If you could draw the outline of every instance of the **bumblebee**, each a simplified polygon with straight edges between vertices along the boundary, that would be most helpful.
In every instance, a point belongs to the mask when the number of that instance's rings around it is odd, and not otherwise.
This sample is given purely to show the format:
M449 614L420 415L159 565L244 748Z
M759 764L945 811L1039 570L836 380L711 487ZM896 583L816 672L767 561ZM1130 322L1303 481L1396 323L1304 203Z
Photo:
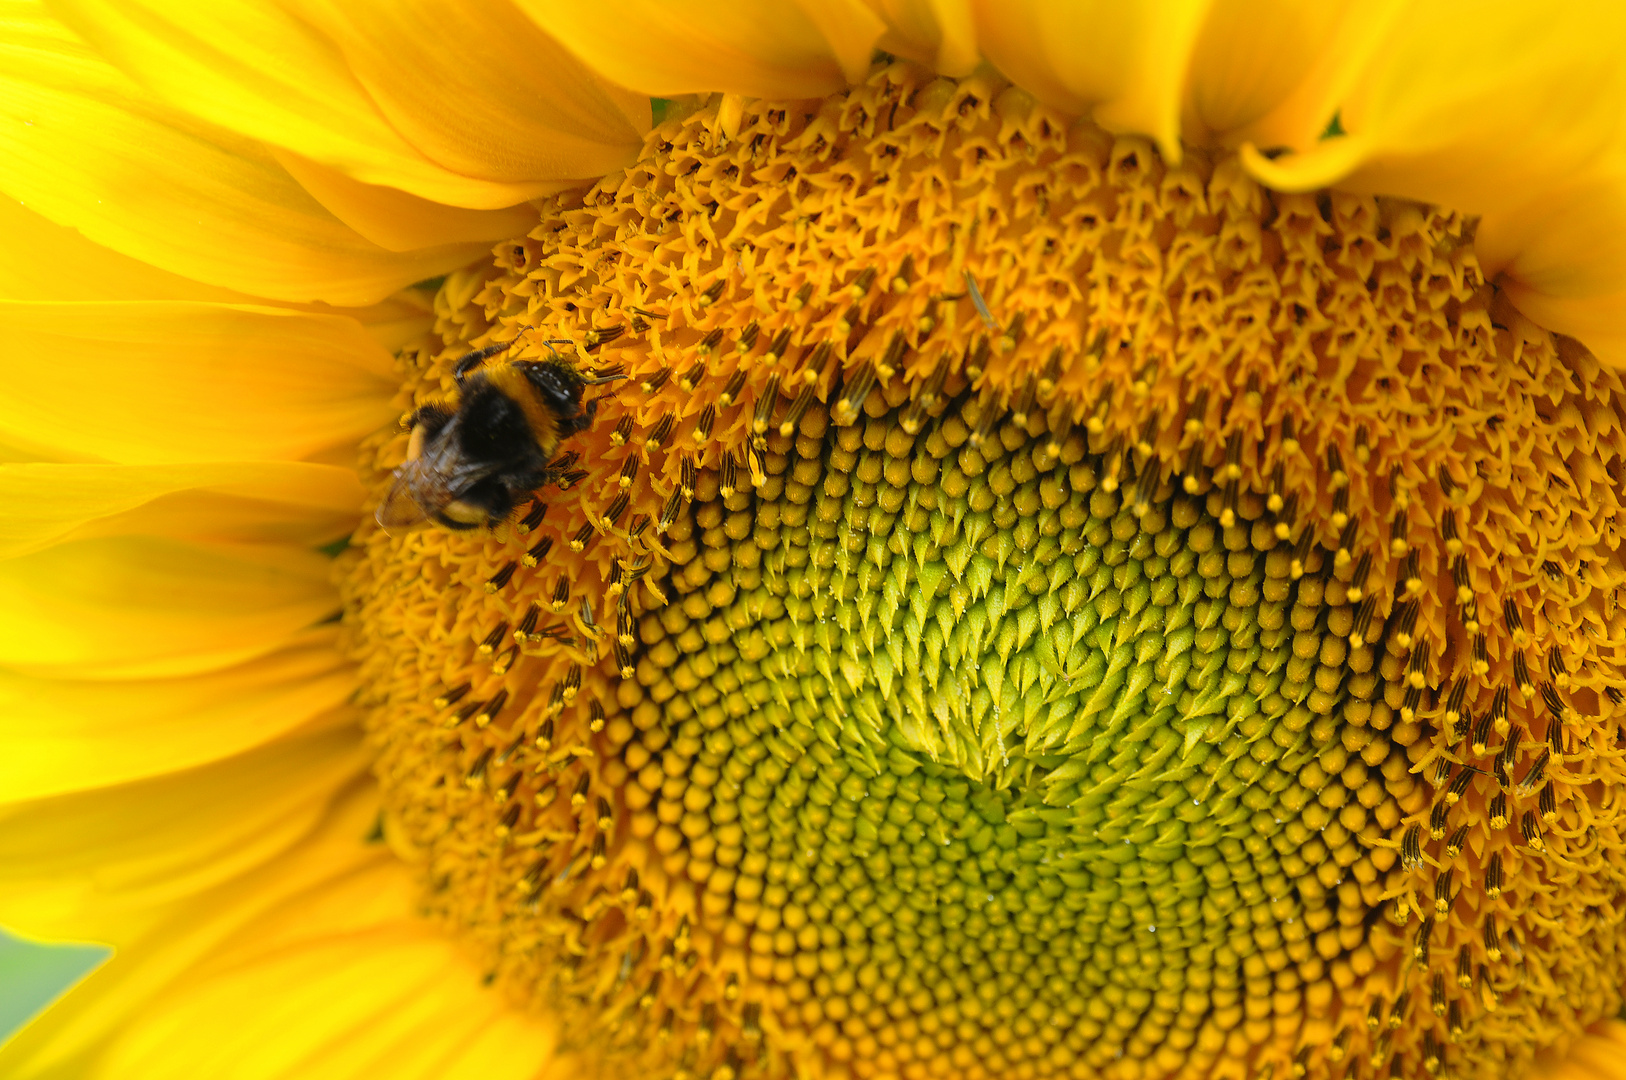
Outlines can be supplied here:
M378 524L388 532L409 528L428 520L457 531L492 526L506 517L516 504L552 478L548 465L561 441L590 426L597 402L583 402L584 389L592 382L559 359L486 361L512 347L506 343L471 352L458 360L452 372L457 389L452 401L424 406L413 413L406 461L395 470L393 485L375 513Z

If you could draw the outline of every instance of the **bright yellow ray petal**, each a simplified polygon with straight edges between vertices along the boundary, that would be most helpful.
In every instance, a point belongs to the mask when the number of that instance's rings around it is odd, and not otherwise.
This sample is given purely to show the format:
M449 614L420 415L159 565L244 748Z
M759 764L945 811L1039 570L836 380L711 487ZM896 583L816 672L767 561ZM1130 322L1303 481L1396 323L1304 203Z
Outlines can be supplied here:
M408 876L383 846L362 843L377 819L377 797L371 785L357 782L335 797L329 796L327 812L313 815L299 804L289 812L307 823L305 834L291 833L282 847L267 852L281 856L193 897L157 908L111 908L105 904L85 919L49 918L57 937L96 937L118 947L113 957L0 1051L0 1076L85 1080L111 1038L164 989L243 937L266 912L293 908L302 896L332 880L380 866L392 868L399 884L375 890L388 913L398 910L410 900ZM203 783L190 800L175 803L180 819L206 829L213 810ZM303 748L301 771L324 771L327 754L312 744ZM0 866L0 923L8 919L11 883ZM348 748L337 744L332 753L348 757ZM377 904L363 904L362 911L378 911Z
M1180 160L1179 119L1187 66L1211 0L1166 0L1130 5L1109 0L972 0L977 36L983 54L1008 77L1046 103L1073 113L1087 113L1108 130L1144 134L1153 137L1167 160Z
M479 974L451 940L414 916L419 892L411 871L380 847L359 842L377 806L369 789L347 796L319 831L247 874L155 914L106 964L0 1053L0 1072L22 1080L141 1076L145 1080L204 1076L241 1080L295 1077L323 1080L387 1076L393 1080L519 1080L542 1074L554 1042L549 1024L519 1013L480 983ZM199 785L188 793L199 810L216 793ZM126 841L115 856L143 846Z
M961 78L973 71L981 60L977 45L970 0L872 0L872 5L888 24L888 29L877 45L883 49L927 64L944 75Z
M51 463L0 464L0 503L10 508L0 519L0 559L30 553L62 540L82 537L141 534L235 542L280 542L311 548L346 535L355 522L363 491L353 471L332 466L295 462L253 462L131 466Z
M646 99L606 84L509 3L471 5L453 0L300 0L286 5L333 41L355 75L396 130L428 158L455 172L496 182L521 183L575 177L595 177L630 162L641 146L649 115Z
M0 302L0 375L7 389L0 397L0 442L35 450L40 456L139 463L297 459L351 443L395 415L389 401L395 392L389 355L353 319L267 308L181 303L101 303L71 304Z
M42 680L0 672L0 742L7 750L0 758L0 801L32 799L129 782L216 761L285 735L342 704L354 690L354 674L338 653L335 627L324 627L306 633L272 654L213 673L161 680L127 681Z
M859 0L809 0L772 4L723 0L615 0L590 6L564 0L517 0L517 5L591 67L617 83L653 96L720 91L758 96L810 97L824 94L863 77L874 46L886 26Z
M472 995L474 971L466 963L450 974L452 988L459 992L462 1000L453 1001L427 1030L420 1028L414 1035L429 1050L430 1060L425 1061L414 1056L412 1040L401 1040L376 1062L376 1074L433 1080L566 1080L581 1076L583 1071L557 1056L554 1026L538 1017L491 1000L494 994ZM435 1025L464 1028L437 1035Z
M1307 4L1294 0L1214 0L1191 55L1181 135L1191 142L1218 140L1232 146L1247 140L1264 147L1308 147L1324 132L1355 78L1368 61L1401 10L1403 0L1345 0Z
M1530 1073L1531 1080L1626 1080L1626 1022L1615 1019L1592 1025L1560 1055L1544 1054Z
M95 1076L177 1080L206 1076L230 1080L355 1080L386 1076L393 1080L520 1080L536 1076L552 1051L552 1038L545 1021L514 1016L498 994L481 990L477 974L452 941L404 918L371 931L322 932L331 920L301 908L305 926L274 949L213 976L192 979L152 1004L116 1043ZM376 894L385 871L353 880L336 897L352 907Z
M526 176L514 181L496 181L460 174L428 159L388 122L332 41L283 6L270 3L189 4L158 0L51 0L50 9L103 55L165 102L217 125L328 165L367 184L391 186L433 201L461 207L492 208L508 206L550 190L551 175ZM590 176L593 162L584 159L559 175Z
M1605 360L1626 365L1626 311L1618 301L1626 290L1626 135L1619 118L1626 109L1626 7L1579 2L1532 6L1507 0L1496 4L1442 3L1407 10L1386 35L1342 102L1341 122L1349 137L1323 141L1308 151L1271 161L1249 156L1250 170L1273 187L1304 191L1334 183L1349 190L1397 195L1438 203L1481 217L1477 239L1487 273L1498 274L1525 311L1550 329L1577 335Z
M1485 216L1476 235L1476 249L1484 265L1501 270L1499 284L1509 299L1528 317L1543 327L1551 327L1582 340L1597 356L1617 366L1626 367L1626 146L1625 142L1585 173L1545 191L1530 201Z
M185 278L92 242L73 228L57 225L13 199L0 197L0 300L71 301L106 300L184 300L241 304L262 303L263 299ZM425 332L433 318L423 292L408 289L367 307L337 308L325 304L293 305L308 312L346 315L361 322L386 350L392 351Z
M848 84L860 83L868 72L879 36L885 29L884 23L859 0L791 0L813 24L818 34L827 45Z
M115 786L0 807L0 923L33 935L98 939L120 944L151 920L153 910L212 889L268 861L317 826L334 795L365 767L366 756L353 723L339 723L288 737L237 756L190 770Z
M1497 4L1439 3L1410 10L1392 26L1345 97L1340 112L1342 128L1365 141L1350 176L1327 175L1320 161L1337 156L1337 140L1329 140L1309 152L1277 160L1272 179L1303 189L1334 181L1345 187L1430 199L1473 214L1530 199L1555 181L1571 177L1621 141L1619 109L1626 96L1626 69L1617 61L1626 42L1626 9L1576 2L1541 7L1504 0Z
M476 972L454 943L412 917L416 892L398 863L338 877L256 922L141 1015L113 1048L103 1067L106 1074L160 1078L206 1075L256 1080L298 1076L325 1080L385 1075L395 1080L535 1076L553 1044L548 1023L514 1013L497 994L482 991ZM223 1044L186 1037L186 1032L214 1028L217 1018L235 1014L234 1039ZM312 1010L315 1001L329 1003L326 1009Z
M158 268L88 240L75 229L56 224L11 198L0 197L0 300L191 300L250 304L257 299L227 288L191 280Z
M367 239L391 251L405 251L451 243L476 242L486 243L524 233L534 226L537 213L529 203L501 210L472 210L436 203L395 188L364 183L287 150L275 151L276 159L330 212ZM559 190L572 186L572 182L561 181L543 185Z
M372 303L403 286L469 261L485 245L459 244L402 253L386 251L348 228L311 197L259 143L189 118L160 105L27 2L9 0L0 11L0 190L57 223L75 226L96 242L189 278L275 299L359 305Z
M170 676L214 670L268 653L337 609L337 597L329 579L330 559L279 545L204 544L145 537L117 537L76 541L0 563L0 607L7 615L0 627L0 664L20 673L54 677L109 679Z
M954 77L969 74L980 60L979 47L1018 84L1050 103L1074 112L1095 111L1095 117L1116 130L1154 135L1167 152L1180 139L1190 142L1254 140L1271 147L1311 142L1325 129L1349 80L1374 48L1400 0L1348 0L1310 6L1286 0L1202 0L1151 5L1076 5L1037 0L1016 5L968 0L870 0L890 25L881 45Z
M145 535L251 544L275 543L303 549L320 548L342 540L353 532L359 517L359 504L353 501L352 469L332 465L308 463L256 463L255 470L268 470L265 475L246 482L230 481L213 488L180 488L118 515L91 520L71 532L70 539L125 535ZM18 468L46 470L92 468L125 468L121 466L92 466L29 464Z
M408 287L377 303L363 307L338 308L323 304L303 305L300 309L315 313L332 313L355 319L379 345L392 354L410 342L414 342L430 329L433 321L432 302L427 291Z

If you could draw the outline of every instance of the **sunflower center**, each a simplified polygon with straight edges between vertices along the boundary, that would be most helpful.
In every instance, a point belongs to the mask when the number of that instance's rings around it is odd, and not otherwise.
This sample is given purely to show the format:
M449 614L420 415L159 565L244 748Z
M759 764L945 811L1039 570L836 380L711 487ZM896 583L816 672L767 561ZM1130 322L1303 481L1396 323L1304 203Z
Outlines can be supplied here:
M1427 207L1340 195L1270 196L1226 156L1164 163L1147 143L1067 120L984 78L953 82L893 64L853 91L813 104L723 102L664 122L628 170L544 206L538 227L441 287L436 339L402 356L402 409L457 406L456 360L494 342L602 378L593 427L563 443L549 484L492 530L357 536L346 576L347 621L367 689L389 840L423 868L426 910L472 942L503 993L562 1019L561 1042L587 1076L760 1077L1508 1075L1620 1004L1621 650L1626 647L1615 477L1626 454L1618 382L1581 350L1521 321L1479 277L1468 221ZM365 461L381 499L412 438L404 429L371 440Z
M630 834L653 845L662 875L699 884L701 912L737 925L737 976L777 990L814 1044L836 1061L918 1062L953 1075L1107 1066L1125 1056L1167 1069L1213 1062L1215 1048L1195 1045L1205 1025L1246 1057L1331 1000L1328 961L1349 975L1375 967L1366 927L1390 853L1362 850L1361 832L1394 828L1415 788L1394 733L1381 660L1355 626L1346 588L1300 576L1255 499L1225 527L1220 490L1208 501L1145 486L1150 502L1103 480L1112 467L1073 436L1055 448L1042 421L1005 419L973 448L981 413L970 403L912 435L899 408L833 430L811 409L754 491L722 496L715 475L698 485L692 509L670 528L669 605L642 618L638 679L649 695L620 730Z

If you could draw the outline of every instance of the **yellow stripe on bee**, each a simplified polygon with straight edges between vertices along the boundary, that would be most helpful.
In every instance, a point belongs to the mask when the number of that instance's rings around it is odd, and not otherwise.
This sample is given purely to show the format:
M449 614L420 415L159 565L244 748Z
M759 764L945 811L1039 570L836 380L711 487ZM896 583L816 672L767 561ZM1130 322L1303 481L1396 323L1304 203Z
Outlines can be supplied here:
M487 381L521 408L536 442L545 456L551 455L559 443L559 420L555 410L543 402L536 387L514 362L502 362L482 369Z

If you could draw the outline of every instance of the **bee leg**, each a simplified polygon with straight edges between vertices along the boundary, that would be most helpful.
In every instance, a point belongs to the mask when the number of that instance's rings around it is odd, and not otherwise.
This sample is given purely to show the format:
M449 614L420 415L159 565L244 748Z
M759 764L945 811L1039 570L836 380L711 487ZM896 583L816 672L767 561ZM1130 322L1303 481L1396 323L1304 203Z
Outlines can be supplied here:
M562 491L569 490L573 483L571 476L575 462L571 461L561 467L549 467L534 475L534 483L529 486L528 493L534 493L548 487L556 487Z
M584 431L589 429L594 421L599 404L599 398L594 398L585 402L580 413L572 422L576 431Z
M473 370L486 360L493 356L506 351L511 347L511 343L501 343L468 353L462 357L455 363L452 373L455 380L460 386L468 373Z
M582 403L579 409L574 415L562 418L560 424L560 439L566 438L590 428L594 420L599 402L596 398Z

